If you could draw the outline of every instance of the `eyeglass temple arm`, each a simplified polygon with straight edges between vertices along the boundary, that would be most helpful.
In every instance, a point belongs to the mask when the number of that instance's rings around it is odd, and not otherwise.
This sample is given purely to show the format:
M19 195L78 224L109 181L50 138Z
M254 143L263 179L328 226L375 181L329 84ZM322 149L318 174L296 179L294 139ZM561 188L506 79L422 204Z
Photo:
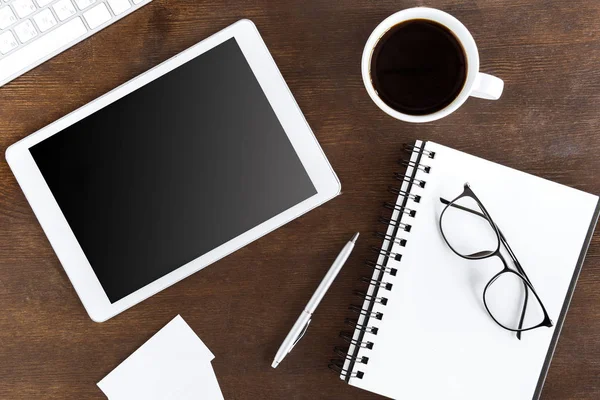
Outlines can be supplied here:
M501 230L496 226L496 228L500 236L500 238L505 246L519 273L528 281L532 288L534 288L522 267L516 256L510 247L508 243ZM451 204L451 202L441 197L440 196L440 200L443 204L452 206L453 207L470 213L478 216L487 220L488 220L485 215L472 209L455 204ZM522 328L525 316L528 300L528 291L527 285L524 284L525 288L525 292L524 301L521 313L519 320L519 328ZM521 339L521 331L518 331L516 335L519 340Z

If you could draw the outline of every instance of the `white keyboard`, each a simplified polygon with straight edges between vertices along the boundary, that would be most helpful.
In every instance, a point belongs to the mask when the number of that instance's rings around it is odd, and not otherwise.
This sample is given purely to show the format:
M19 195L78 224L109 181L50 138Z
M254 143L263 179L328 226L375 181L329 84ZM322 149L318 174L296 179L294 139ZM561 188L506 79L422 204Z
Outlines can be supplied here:
M0 0L0 86L1 86L116 21L153 0Z

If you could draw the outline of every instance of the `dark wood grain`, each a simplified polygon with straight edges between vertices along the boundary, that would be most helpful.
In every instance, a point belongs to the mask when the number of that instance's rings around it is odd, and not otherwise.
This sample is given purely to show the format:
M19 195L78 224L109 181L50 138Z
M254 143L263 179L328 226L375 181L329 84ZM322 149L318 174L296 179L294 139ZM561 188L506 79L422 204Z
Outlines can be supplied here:
M373 241L365 237L327 295L313 320L309 334L276 371L269 366L280 342L345 241L354 231L373 232L381 203L388 198L386 188L403 144L419 138L431 140L595 194L600 194L600 2L594 0L432 0L426 4L452 13L467 25L479 45L482 70L501 77L506 83L504 95L498 102L471 99L456 113L438 122L415 126L394 120L377 109L362 86L359 63L363 45L372 29L390 13L425 2L394 0L253 0L224 2L158 0L0 89L0 150L239 19L248 17L256 23L291 89L343 184L343 195L103 324L90 321L4 160L0 161L0 399L103 399L96 383L174 316L180 313L216 355L213 364L226 399L375 399L379 397L344 384L326 368L358 279L365 271L361 265ZM542 394L543 399L599 399L600 391L600 235L594 236Z

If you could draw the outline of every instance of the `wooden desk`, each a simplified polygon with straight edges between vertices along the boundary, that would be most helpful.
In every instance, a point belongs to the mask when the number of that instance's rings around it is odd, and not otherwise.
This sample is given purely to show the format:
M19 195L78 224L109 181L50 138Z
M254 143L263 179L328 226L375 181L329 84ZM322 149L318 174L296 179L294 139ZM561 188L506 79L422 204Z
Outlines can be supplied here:
M281 1L255 0L234 2L158 0L0 89L0 150L62 116L239 19L248 17L256 23L291 89L342 182L343 195L105 323L96 325L88 317L4 160L0 164L0 399L102 399L96 383L179 312L217 356L213 364L226 399L375 399L380 397L345 385L326 368L353 297L352 291L361 275L369 271L361 264L377 240L366 234L377 228L377 218L403 144L419 138L435 141L534 174L593 193L600 194L600 2L593 0L368 1L363 0ZM506 84L503 97L497 102L471 99L454 114L436 123L413 125L393 120L374 106L362 85L359 64L362 48L373 27L398 9L425 4L453 13L471 30L480 49L482 70L503 78ZM590 248L542 395L543 399L599 399L600 391L600 236L596 233ZM316 314L308 335L276 371L269 367L277 348L344 242L357 230L365 234Z

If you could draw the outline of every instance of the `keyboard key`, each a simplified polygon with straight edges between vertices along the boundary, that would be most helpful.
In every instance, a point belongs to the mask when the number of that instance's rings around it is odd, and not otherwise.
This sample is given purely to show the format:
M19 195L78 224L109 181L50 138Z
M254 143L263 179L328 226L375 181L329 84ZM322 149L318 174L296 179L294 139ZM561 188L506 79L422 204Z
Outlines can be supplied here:
M131 7L131 6L128 0L108 0L108 4L109 3L112 10L115 15L118 15L122 13Z
M52 53L73 42L80 37L86 34L87 30L83 22L80 17L76 17L35 40L10 54L0 59L0 82L47 57Z
M45 9L33 17L33 18L40 31L44 32L57 24L57 22L52 13L49 9Z
M21 42L24 43L28 41L37 35L37 31L31 20L27 19L14 27L14 30L18 37Z
M94 29L107 21L111 19L111 15L108 9L104 3L102 3L87 11L83 15L90 28L90 29Z
M35 11L36 11L36 7L31 0L15 0L12 4L12 5L16 12L19 17L19 18L23 18L29 15Z
M54 0L36 0L37 5L41 8L51 3Z
M74 6L70 0L61 0L51 6L54 10L60 21L63 21L75 14L76 10Z
M75 0L76 3L80 10L83 10L93 4L97 0Z
M12 23L16 22L17 19L11 8L7 6L0 9L0 29L4 29L9 26L13 24Z
M18 43L11 31L7 31L7 32L0 34L0 53L5 54L7 53L18 46Z

